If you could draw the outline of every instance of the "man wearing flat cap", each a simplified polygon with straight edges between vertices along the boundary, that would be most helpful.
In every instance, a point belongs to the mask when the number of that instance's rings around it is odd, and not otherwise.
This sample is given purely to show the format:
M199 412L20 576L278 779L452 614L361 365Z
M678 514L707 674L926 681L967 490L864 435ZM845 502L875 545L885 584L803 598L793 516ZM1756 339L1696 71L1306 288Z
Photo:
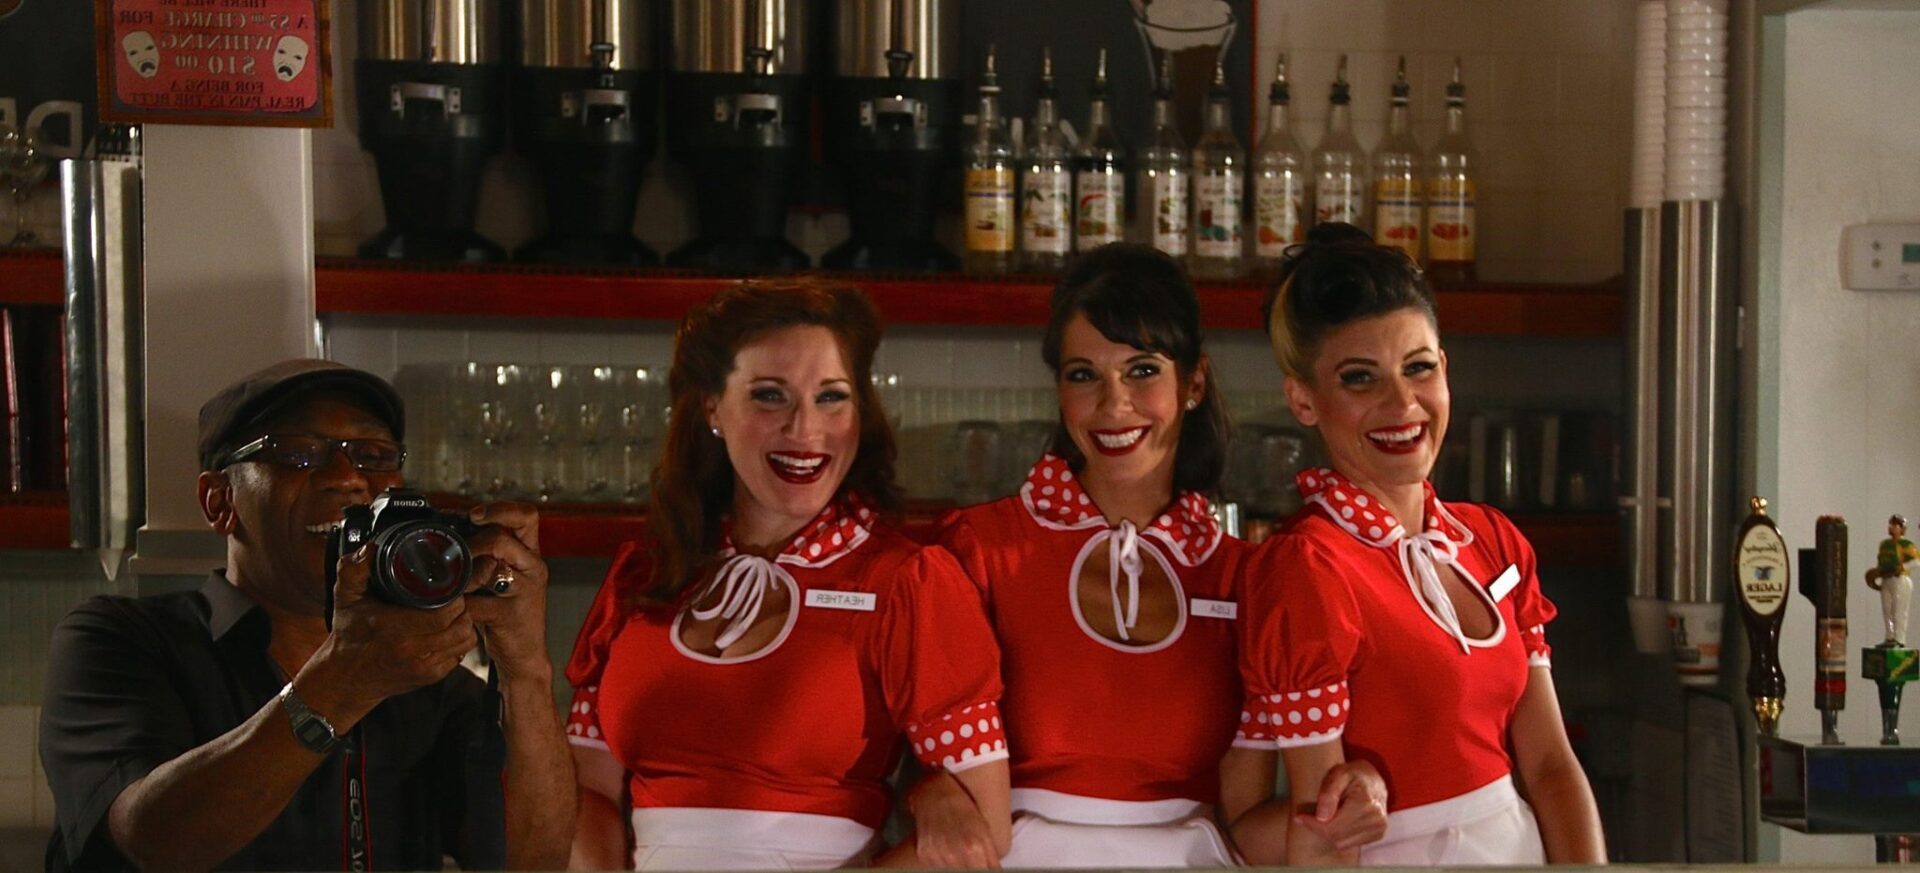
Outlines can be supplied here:
M39 747L56 803L56 827L47 852L47 869L439 870L448 856L465 869L563 867L567 860L575 796L570 762L551 692L552 669L544 640L546 567L538 552L537 517L530 507L502 504L474 508L472 586L489 589L429 610L395 605L368 594L368 548L343 557L331 592L325 583L326 536L348 505L365 504L401 480L405 415L394 389L372 374L324 361L294 359L258 372L216 394L200 411L198 497L208 523L227 540L227 564L196 590L138 598L98 597L74 609L53 634ZM458 665L482 637L498 690Z

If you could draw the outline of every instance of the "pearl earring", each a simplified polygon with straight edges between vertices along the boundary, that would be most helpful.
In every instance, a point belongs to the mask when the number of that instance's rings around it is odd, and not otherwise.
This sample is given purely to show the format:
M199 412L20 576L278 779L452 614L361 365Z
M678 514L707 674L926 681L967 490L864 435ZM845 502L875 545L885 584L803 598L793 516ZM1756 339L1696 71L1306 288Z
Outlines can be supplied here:
M713 437L718 438L722 437L720 429L717 426L709 428Z
M1188 399L1185 403L1185 409L1188 411L1192 411L1196 409L1199 404L1197 400L1193 399Z

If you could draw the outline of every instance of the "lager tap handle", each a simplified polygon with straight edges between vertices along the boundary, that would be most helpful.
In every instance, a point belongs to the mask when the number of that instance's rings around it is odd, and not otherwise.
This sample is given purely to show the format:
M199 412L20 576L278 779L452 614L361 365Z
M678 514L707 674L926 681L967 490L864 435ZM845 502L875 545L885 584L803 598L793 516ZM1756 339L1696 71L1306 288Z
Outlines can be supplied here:
M1736 540L1734 560L1735 588L1749 640L1750 659L1747 689L1761 734L1775 736L1783 706L1786 684L1779 657L1779 639L1790 587L1790 567L1785 542L1767 511L1767 500L1754 496L1750 502L1753 511L1742 524Z

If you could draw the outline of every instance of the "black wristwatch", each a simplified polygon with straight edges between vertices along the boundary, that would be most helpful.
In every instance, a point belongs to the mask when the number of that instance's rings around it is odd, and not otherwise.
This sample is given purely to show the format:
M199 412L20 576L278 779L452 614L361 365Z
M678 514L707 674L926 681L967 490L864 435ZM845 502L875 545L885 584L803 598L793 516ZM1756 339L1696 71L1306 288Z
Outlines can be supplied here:
M327 754L339 743L339 738L333 726L324 717L307 706L294 689L293 683L289 682L278 695L279 702L288 716L294 737L309 751L321 755Z

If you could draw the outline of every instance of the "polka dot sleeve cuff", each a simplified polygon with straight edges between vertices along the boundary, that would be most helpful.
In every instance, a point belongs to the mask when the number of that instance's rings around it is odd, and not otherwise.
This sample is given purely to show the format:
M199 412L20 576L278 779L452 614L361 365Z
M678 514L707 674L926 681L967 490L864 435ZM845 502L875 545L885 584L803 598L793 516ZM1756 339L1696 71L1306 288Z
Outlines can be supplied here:
M1314 745L1341 737L1350 712L1348 685L1343 681L1321 687L1282 693L1249 695L1244 706L1234 744L1241 747L1273 749Z
M930 770L943 768L950 772L961 772L990 762L1008 759L1008 754L997 701L970 705L928 721L907 725L907 736L920 763Z
M577 689L568 714L566 729L566 739L570 744L603 750L608 749L599 721L598 686L594 685Z
M1528 657L1529 667L1551 667L1551 647L1547 642L1543 625L1536 625L1521 632L1521 640Z

